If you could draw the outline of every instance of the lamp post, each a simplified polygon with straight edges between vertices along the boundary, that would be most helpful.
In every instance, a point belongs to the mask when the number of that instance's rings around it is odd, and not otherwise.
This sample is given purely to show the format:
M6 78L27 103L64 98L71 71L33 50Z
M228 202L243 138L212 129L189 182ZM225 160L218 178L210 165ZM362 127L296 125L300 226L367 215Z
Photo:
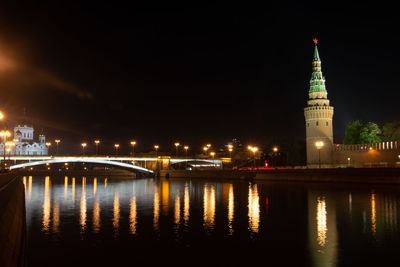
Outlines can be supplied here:
M154 148L156 152L156 157L158 157L158 150L159 146L158 145L154 145Z
M178 148L180 145L180 143L179 142L175 142L174 144L176 147L176 158L178 155Z
M252 147L251 150L253 153L253 168L255 171L256 164L256 160L255 155L258 150L258 147Z
M188 160L187 162L188 155L187 154L189 147L190 146L185 145L184 148L185 150L186 164L185 163L186 167L185 167L187 170L187 166Z
M12 150L12 146L13 147L16 145L15 142L8 142L5 144L7 148L6 150L8 153L9 159L10 161L10 155Z
M203 147L203 149L206 156L208 148L209 147L205 146Z
M96 148L96 157L98 155L99 149L100 140L96 140L94 141Z
M320 152L324 145L324 142L322 141L319 141L315 142L315 145L318 151L319 157L319 168L321 168L321 159Z
M215 169L215 164L214 160L215 152L210 152L210 154L212 157L212 159L214 167Z
M59 148L58 150L59 147L59 144L61 140L57 139L54 141L56 144L56 155L58 155Z
M351 158L349 157L347 158L348 162L348 166L350 166Z
M118 155L118 150L120 145L119 144L115 144L114 146L116 151L116 155Z
M81 143L82 149L82 153L84 157L85 154L85 148L87 147L87 143L85 142L83 143Z
M134 141L131 141L130 143L132 147L132 157L134 154L134 148L136 144L136 141L132 140Z
M10 137L11 135L12 134L8 131L2 131L1 130L0 135L3 139L3 147L4 163L6 159L6 147L7 137ZM3 117L2 118L5 116L3 115L2 115Z
M278 151L279 150L278 147L274 146L272 150L273 150L273 164L275 168L276 162L276 154Z
M48 154L50 155L50 150L51 142L46 142L45 144L48 150Z

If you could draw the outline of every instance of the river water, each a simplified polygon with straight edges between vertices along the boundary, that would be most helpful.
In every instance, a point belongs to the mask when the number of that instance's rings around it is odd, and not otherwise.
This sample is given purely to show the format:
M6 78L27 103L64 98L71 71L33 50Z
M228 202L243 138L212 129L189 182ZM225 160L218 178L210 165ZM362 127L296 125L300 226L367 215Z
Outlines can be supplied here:
M397 266L399 262L400 240L399 212L400 186L316 184L312 183L282 183L195 179L154 179L126 180L110 177L90 177L24 176L26 206L28 266L159 266L163 265L188 266L323 266Z

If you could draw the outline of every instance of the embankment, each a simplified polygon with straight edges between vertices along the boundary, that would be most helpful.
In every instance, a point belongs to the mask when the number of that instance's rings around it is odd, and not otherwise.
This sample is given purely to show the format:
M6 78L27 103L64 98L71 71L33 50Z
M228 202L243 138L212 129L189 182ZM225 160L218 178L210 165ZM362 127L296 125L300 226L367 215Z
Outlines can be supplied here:
M24 186L20 178L14 175L8 174L0 174L0 266L24 266L25 260L26 227L25 214L25 197Z

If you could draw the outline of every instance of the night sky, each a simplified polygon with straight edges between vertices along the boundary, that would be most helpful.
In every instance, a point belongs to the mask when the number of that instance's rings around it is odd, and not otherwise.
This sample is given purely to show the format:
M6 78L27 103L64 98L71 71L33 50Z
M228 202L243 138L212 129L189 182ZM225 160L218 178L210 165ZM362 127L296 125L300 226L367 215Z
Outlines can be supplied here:
M343 139L345 126L348 122L358 119L375 122L379 124L400 119L399 54L400 38L393 9L387 6L381 10L376 5L335 2L335 6L302 5L287 1L280 5L246 6L223 3L191 8L185 6L149 8L113 1L108 2L76 3L54 1L40 4L2 4L0 11L0 108L7 117L2 126L11 128L25 120L35 126L36 133L43 131L50 140L61 138L60 151L67 153L79 151L82 140L92 144L95 137L103 140L103 149L111 151L113 142L121 143L121 151L127 153L130 139L138 140L137 151L148 151L155 143L160 144L160 150L173 149L173 142L178 140L197 149L209 142L218 145L226 144L233 138L239 138L243 143L263 146L288 140L303 140L305 135L303 108L306 107L314 46L312 39L319 38L318 46L329 99L335 108L334 121L334 136Z

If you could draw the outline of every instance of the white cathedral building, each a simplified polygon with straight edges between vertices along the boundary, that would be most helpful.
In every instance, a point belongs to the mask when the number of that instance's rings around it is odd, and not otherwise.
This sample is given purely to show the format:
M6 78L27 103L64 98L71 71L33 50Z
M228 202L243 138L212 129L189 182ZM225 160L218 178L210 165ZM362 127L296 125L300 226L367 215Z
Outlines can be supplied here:
M46 140L44 135L39 135L38 142L34 140L34 128L30 126L24 125L19 125L14 127L13 136L7 138L6 142L11 142L14 144L10 146L6 146L4 149L5 142L4 137L0 145L0 155L4 155L4 153L7 155L48 155L48 149L46 145ZM7 151L8 147L11 150Z

